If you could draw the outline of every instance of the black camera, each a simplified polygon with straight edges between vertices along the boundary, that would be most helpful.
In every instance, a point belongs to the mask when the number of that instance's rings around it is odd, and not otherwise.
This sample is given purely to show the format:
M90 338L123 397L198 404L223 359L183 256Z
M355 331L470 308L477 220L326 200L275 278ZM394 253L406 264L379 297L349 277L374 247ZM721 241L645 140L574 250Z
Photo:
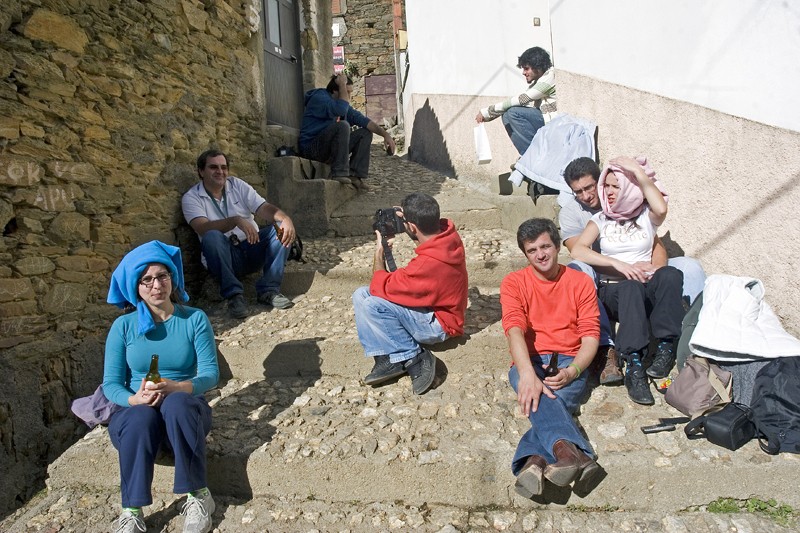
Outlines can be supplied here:
M376 210L373 225L373 229L379 231L382 237L386 239L392 238L398 233L404 232L404 228L403 219L396 215L396 208L385 208Z

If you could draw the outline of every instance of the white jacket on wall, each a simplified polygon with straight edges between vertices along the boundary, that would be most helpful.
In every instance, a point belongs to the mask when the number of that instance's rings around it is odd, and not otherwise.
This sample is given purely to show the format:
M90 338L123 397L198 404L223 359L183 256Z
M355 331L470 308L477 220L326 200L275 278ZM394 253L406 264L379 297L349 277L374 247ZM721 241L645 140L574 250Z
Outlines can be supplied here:
M764 299L765 287L759 279L726 275L711 275L706 279L703 294L703 305L698 318L698 322L689 343L690 350L697 355L721 361L734 362L752 361L761 358L772 358L792 356L800 356L800 341L785 331L778 318Z
M559 114L537 131L529 147L516 163L515 168L508 180L519 187L525 178L560 191L558 202L562 207L575 196L564 180L563 171L572 160L579 157L596 158L594 135L597 126L591 121L566 114Z

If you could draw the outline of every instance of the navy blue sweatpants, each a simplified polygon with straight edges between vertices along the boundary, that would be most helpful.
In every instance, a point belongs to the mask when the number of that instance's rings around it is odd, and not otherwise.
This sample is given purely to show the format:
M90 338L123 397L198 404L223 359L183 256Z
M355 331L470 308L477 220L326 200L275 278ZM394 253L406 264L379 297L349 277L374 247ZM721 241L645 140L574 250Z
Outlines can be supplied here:
M163 443L174 452L175 466L173 492L177 494L187 493L207 486L206 477L206 437L211 428L211 409L204 397L180 392L169 394L158 408L142 405L126 408L114 414L108 428L111 440L119 454L122 501L122 507L141 507L152 504L151 486L153 478L155 458Z

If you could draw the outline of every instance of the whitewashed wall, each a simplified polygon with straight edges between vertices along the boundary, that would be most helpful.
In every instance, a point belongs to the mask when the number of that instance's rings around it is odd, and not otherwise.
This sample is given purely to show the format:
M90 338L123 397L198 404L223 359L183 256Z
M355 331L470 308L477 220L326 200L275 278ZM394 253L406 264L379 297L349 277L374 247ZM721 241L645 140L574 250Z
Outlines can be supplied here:
M526 47L538 45L551 50L557 73L559 110L596 121L599 131L598 144L601 160L620 154L647 154L670 190L670 214L662 232L669 232L674 248L701 259L708 272L758 277L767 285L767 299L791 332L800 335L800 285L795 266L800 263L800 215L800 97L800 3L795 1L659 0L602 0L500 1L410 0L406 1L411 67L403 101L407 135L429 161L452 170L460 179L478 188L497 191L497 178L517 156L498 119L488 124L494 159L490 165L476 165L471 134L476 110L525 87L515 60ZM542 26L533 28L532 17L541 17Z
M634 0L563 0L551 2L554 51L558 68L579 74L706 107L773 126L800 131L800 2L790 1L739 0L734 3L726 0L652 0L645 2Z
M469 180L477 187L497 190L497 174L505 172L518 156L499 119L487 124L495 160L489 165L477 166L474 162L473 136L474 118L480 108L525 90L526 82L516 66L518 55L531 46L539 46L551 51L548 0L406 0L406 8L409 46L408 51L410 66L403 98L407 140L425 153L416 152L423 162L439 168L453 167L463 180ZM421 124L414 125L421 108ZM540 26L533 26L536 16L540 19Z

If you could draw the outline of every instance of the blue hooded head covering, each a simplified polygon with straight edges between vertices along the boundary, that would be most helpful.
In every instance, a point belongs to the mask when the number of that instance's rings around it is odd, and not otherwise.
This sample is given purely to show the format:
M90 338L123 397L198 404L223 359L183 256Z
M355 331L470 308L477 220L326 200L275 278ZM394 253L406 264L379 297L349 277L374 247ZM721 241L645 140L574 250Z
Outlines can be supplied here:
M189 301L189 297L184 288L184 281L181 252L179 248L155 240L139 246L125 255L112 274L107 302L123 309L129 304L136 306L138 315L138 335L144 335L156 327L147 305L139 299L138 288L141 276L149 264L156 263L162 264L170 271L173 287L177 289L177 296L181 303Z

